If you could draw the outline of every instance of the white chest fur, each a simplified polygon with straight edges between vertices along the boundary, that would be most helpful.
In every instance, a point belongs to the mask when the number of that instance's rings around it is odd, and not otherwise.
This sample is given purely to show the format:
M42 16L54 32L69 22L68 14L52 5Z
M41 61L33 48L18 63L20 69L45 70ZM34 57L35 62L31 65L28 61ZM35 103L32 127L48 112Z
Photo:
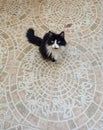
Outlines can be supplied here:
M52 46L47 46L48 56L51 54L52 54L52 58L54 58L56 60L60 59L62 55L63 51L64 53L65 47L66 46L61 46L57 49L52 48Z

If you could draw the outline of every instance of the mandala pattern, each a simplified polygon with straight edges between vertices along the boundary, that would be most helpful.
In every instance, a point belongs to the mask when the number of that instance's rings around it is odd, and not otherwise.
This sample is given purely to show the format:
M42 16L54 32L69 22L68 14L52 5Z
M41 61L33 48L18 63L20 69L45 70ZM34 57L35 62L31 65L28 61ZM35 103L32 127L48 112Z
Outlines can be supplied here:
M17 1L9 0L5 1L1 0L0 5L0 74L0 130L69 130L103 130L103 72L102 74L103 66L103 32L102 25L103 27L102 18L102 0L40 0L36 1L32 0L15 0ZM65 31L66 39L68 44L65 52L62 56L62 60L56 63L49 61L43 60L39 52L38 47L29 44L25 36L27 29L31 27L34 28L36 34L42 37L44 33L50 30L56 32Z
M50 118L54 115L53 114L57 115L58 119L54 119L57 120L55 121L68 119L74 116L74 112L71 110L75 108L75 107L79 108L84 107L86 108L91 102L94 96L95 84L92 84L89 75L93 75L94 80L95 78L95 73L94 75L93 69L88 60L85 64L82 60L84 56L82 57L83 54L80 54L79 50L74 47L73 47L66 51L69 52L64 56L63 63L57 65L55 64L51 64L43 61L42 58L40 61L40 57L38 53L33 51L29 52L25 58L23 59L19 69L17 73L20 73L22 69L23 77L20 75L18 75L17 80L17 89L21 91L21 90L25 92L25 95L23 101L26 107L30 109L29 111L32 111L33 114L37 116L40 115L40 117L45 118L49 117L47 118L50 120L55 120ZM88 69L91 69L92 73L88 73ZM88 66L88 68L85 67Z
M69 39L72 38L78 38L83 37L89 35L99 28L101 27L99 26L101 22L100 16L102 7L101 6L101 1L86 0L82 1L84 0L55 0L45 0L40 3L39 9L39 13L38 17L36 16L35 20L35 24L39 25L38 24L38 21L42 23L41 28L41 29L45 29L47 32L47 30L51 30L55 31L55 32L64 30L65 31L68 36L69 34ZM67 26L68 24L72 24L73 25L69 28L66 28L66 24Z

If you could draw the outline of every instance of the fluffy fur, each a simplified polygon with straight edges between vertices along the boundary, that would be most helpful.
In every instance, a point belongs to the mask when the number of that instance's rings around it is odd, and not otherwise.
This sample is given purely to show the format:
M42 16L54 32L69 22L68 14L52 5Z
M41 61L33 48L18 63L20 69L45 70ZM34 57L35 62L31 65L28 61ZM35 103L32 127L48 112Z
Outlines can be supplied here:
M26 35L29 42L38 46L39 46L39 48L40 52L43 57L43 58L48 59L50 59L54 62L58 60L62 54L65 48L66 44L66 42L64 36L64 32L59 33L61 34L56 34L50 31L44 35L43 39L39 37L35 36L34 31L34 30L30 28L27 32L27 33Z

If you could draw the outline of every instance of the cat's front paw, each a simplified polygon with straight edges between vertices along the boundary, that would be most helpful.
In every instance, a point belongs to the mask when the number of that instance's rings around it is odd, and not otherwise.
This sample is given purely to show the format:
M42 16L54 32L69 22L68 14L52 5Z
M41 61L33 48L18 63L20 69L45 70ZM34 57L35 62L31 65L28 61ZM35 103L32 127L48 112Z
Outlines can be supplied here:
M56 61L53 57L52 62L56 62Z

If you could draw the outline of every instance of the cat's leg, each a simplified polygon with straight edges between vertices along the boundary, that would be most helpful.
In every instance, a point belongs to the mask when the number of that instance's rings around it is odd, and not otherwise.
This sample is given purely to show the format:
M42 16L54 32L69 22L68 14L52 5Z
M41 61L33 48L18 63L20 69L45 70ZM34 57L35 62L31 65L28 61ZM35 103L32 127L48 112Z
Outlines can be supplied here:
M51 53L49 56L49 58L52 62L56 62L56 60L52 55Z
M39 50L43 58L46 59L48 58L47 52L44 46L40 46Z
M52 62L56 62L56 61L53 57L52 60L51 58Z

